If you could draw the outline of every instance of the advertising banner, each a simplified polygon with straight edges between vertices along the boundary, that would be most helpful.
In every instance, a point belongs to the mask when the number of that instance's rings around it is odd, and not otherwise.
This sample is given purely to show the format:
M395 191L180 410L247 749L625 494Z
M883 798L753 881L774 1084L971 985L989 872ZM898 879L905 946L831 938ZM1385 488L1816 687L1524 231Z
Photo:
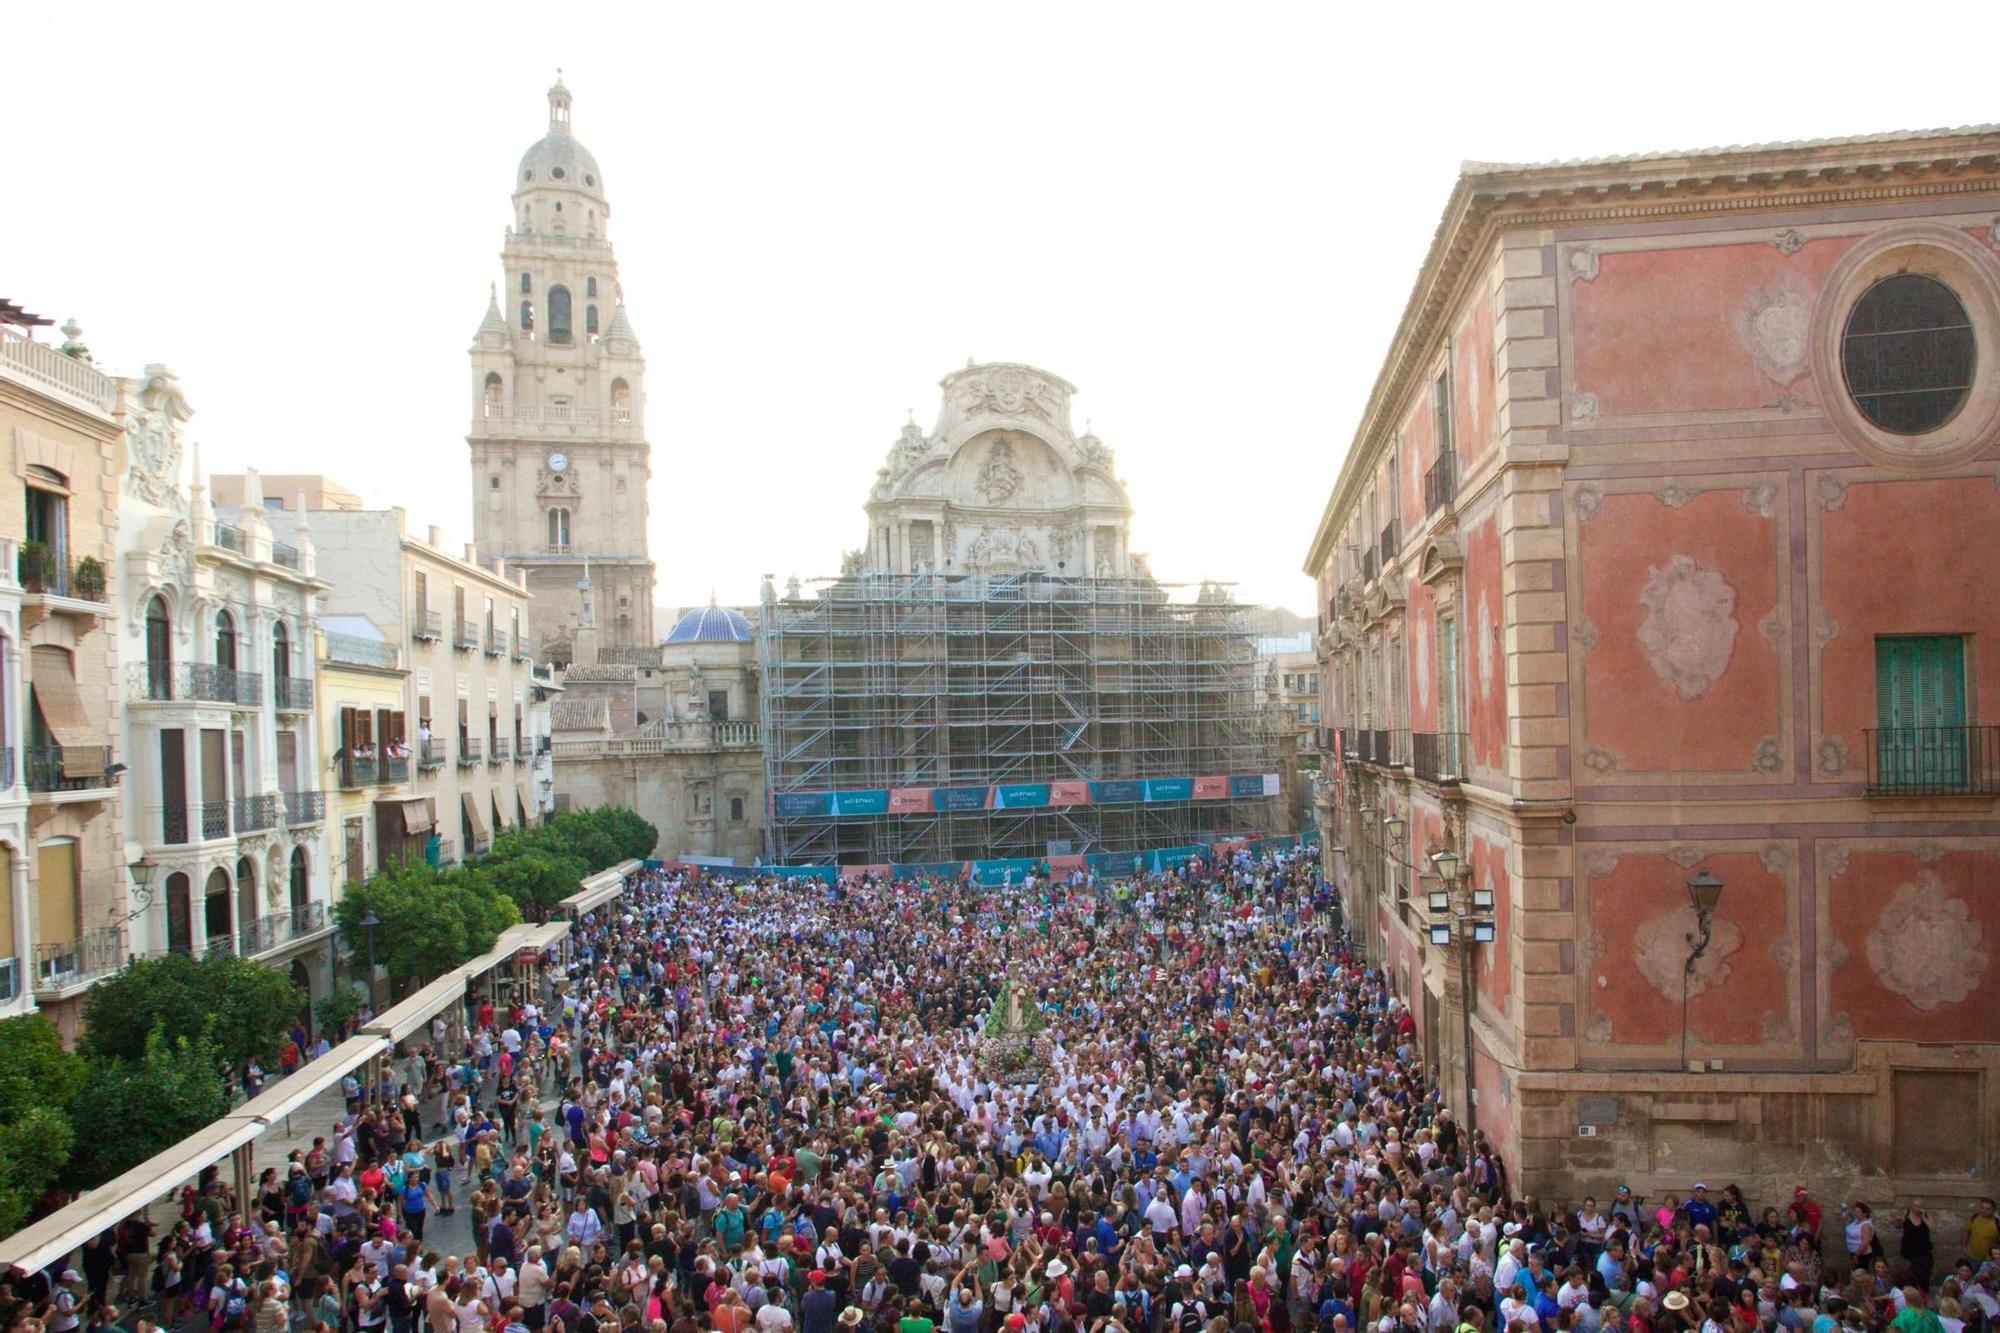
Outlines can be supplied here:
M1043 807L1049 805L1050 783L1014 783L995 785L993 809L1010 809Z
M887 813L889 794L886 789L843 791L835 792L833 813L837 815L874 815Z
M1148 779L1143 782L1144 800L1149 803L1192 799L1193 780L1189 777Z
M934 809L938 811L986 809L990 787L981 786L957 786L932 788Z
M893 814L928 813L933 810L931 788L896 788L889 791L888 811Z
M1141 782L1129 780L1104 780L1089 783L1092 804L1112 804L1135 803L1144 800Z
M781 792L774 795L774 812L780 817L805 817L824 816L832 813L832 794L828 792Z
M1050 798L1050 805L1061 806L1089 804L1091 800L1091 784L1085 780L1057 781L1051 785Z
M1225 799L1231 795L1231 783L1228 775L1197 776L1193 779L1192 796L1197 800Z

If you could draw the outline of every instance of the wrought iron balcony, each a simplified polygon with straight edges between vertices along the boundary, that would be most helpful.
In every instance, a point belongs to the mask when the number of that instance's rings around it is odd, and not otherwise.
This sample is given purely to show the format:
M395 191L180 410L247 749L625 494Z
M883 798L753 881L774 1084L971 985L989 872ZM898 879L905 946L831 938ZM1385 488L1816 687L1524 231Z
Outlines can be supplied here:
M396 783L406 781L409 775L409 758L407 754L390 754L382 757L380 769L381 781L388 783Z
M1372 582L1376 576L1377 566L1377 555L1375 549L1372 545L1362 553L1361 569L1364 582Z
M510 760L510 741L506 738L497 738L492 741L488 762L490 766L499 766L507 764Z
M392 644L379 640L331 632L323 634L328 660L333 662L394 670L399 664L397 648ZM426 637L420 633L416 637Z
M1424 475L1424 499L1427 514L1434 513L1454 500L1456 485L1456 461L1454 451L1447 450L1441 453Z
M1381 566L1385 568L1394 561L1400 549L1399 526L1396 522L1392 521L1381 529L1379 545L1379 559Z
M110 762L110 746L71 746L48 745L27 747L24 752L25 783L31 792L48 793L90 790L108 787L112 784L105 771Z
M342 756L339 762L339 783L342 790L354 790L373 785L379 781L379 763L375 756Z
M17 570L18 578L24 592L32 596L47 596L101 604L107 601L106 578L103 564L94 557L75 558L65 550L48 547L39 542L24 542L18 547Z
M466 737L461 738L458 756L458 767L467 768L476 766L481 762L482 744L479 738Z
M283 792L283 802L286 824L293 827L322 822L325 814L325 792L320 790Z
M276 709L281 712L304 712L313 710L315 702L315 681L309 677L274 678L274 692Z
M97 928L74 940L38 943L34 946L35 984L38 989L56 990L116 971L124 962L123 932L118 926Z
M435 641L442 639L442 618L441 613L425 610L418 610L411 613L413 639Z
M300 569L300 558L298 550L291 545L274 540L271 544L271 559L274 564L296 571Z
M485 652L488 657L505 657L508 652L508 633L503 630L488 630L485 641Z
M1878 795L2000 795L2000 726L1973 726L1866 729L1867 792Z
M238 796L233 803L234 827L237 833L266 830L275 827L278 819L278 799L274 794Z
M1439 784L1460 782L1464 776L1465 732L1419 732L1412 735L1412 768L1414 776L1422 780Z
M148 661L129 664L127 676L127 699L133 702L188 702L215 703L241 707L261 707L264 697L263 674L256 672L245 672L214 664ZM296 711L309 710L313 704L309 697Z
M442 768L446 762L446 745L442 740L435 738L421 741L418 748L419 770L425 772L434 771Z
M292 906L290 913L290 928L294 939L315 933L327 927L326 903L315 900Z
M217 523L214 530L214 545L233 552L242 553L244 549L244 539L240 529L232 525Z
M291 914L288 910L264 915L254 920L239 925L239 956L253 957L288 942L290 938Z
M455 619L453 643L456 650L471 651L478 647L479 635L477 626L471 622L461 619Z
M236 955L236 941L226 933L207 936L202 956L209 958L225 958Z

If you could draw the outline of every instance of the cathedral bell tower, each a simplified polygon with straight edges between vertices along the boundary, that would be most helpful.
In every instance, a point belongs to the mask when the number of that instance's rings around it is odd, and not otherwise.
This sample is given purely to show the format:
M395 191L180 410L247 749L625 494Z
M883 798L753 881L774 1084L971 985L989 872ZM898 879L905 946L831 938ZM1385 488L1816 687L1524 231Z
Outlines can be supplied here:
M559 79L548 91L549 128L521 157L513 184L512 221L503 238L502 272L470 350L472 419L468 439L476 543L482 555L503 555L510 567L527 570L534 656L566 660L585 615L581 585L592 586L597 640L606 647L653 647L653 565L646 544L650 450L644 431L643 357L623 302L608 227L610 209L601 168L572 132L570 92Z

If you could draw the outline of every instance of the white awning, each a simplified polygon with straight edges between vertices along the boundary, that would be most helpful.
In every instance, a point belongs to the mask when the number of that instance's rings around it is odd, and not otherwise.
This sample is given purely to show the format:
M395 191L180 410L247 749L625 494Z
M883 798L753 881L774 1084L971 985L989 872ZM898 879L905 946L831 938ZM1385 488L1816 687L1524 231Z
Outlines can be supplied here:
M291 1075L273 1082L266 1090L236 1109L236 1115L257 1117L268 1125L282 1119L305 1105L321 1093L338 1084L345 1076L388 1048L380 1036L362 1035L350 1038L319 1059L311 1062Z
M399 1042L423 1028L434 1017L462 999L466 990L466 979L460 970L445 975L375 1018L362 1030L379 1041Z

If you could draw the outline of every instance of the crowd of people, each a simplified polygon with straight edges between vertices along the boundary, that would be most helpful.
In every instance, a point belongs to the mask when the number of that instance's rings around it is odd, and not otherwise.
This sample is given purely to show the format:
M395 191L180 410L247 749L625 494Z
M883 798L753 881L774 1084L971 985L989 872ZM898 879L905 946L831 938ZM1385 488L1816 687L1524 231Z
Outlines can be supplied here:
M1306 858L1241 855L1136 878L1032 877L992 889L953 882L798 884L722 872L650 870L633 877L622 900L581 925L545 991L475 1013L464 1042L440 1023L373 1088L350 1085L349 1112L330 1135L265 1173L248 1200L211 1176L188 1189L176 1214L135 1217L49 1271L15 1275L0 1296L6 1333L209 1328L214 1333L1299 1333L1865 1333L1983 1333L2000 1311L2000 1226L1986 1200L1962 1237L1937 1234L1914 1202L1888 1237L1858 1201L1834 1225L1806 1190L1761 1207L1729 1184L1646 1201L1626 1190L1561 1202L1520 1196L1486 1138L1455 1123L1416 1049L1413 1022L1381 975L1353 956L1325 887ZM998 1059L985 1020L1003 986L1030 999L1038 1033L1025 1061ZM471 1242L444 1253L438 1219L469 1211Z

